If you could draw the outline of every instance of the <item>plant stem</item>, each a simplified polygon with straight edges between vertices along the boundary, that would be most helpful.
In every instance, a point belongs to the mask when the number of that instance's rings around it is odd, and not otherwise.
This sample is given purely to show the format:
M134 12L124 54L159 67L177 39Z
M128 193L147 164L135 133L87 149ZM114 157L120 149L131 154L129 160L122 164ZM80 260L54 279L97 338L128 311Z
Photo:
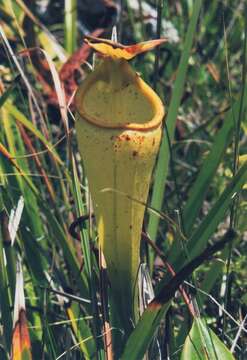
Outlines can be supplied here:
M65 17L64 21L65 41L65 48L70 56L74 52L77 46L77 23L77 0L65 0Z

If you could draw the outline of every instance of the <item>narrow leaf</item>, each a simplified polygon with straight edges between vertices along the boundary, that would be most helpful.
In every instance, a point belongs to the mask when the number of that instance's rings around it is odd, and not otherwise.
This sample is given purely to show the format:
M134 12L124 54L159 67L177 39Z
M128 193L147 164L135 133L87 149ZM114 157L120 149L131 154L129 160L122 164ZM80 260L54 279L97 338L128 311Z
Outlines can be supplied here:
M186 339L181 357L181 360L188 360L186 359L195 360L234 360L234 357L221 340L217 336L213 331L206 326L202 319L198 318L195 318L190 332Z
M209 154L205 160L201 169L197 177L195 182L189 192L189 198L184 209L183 214L184 225L186 234L190 234L192 226L197 216L207 192L207 190L225 151L231 141L234 128L234 114L238 114L240 110L241 104L241 99L239 99L233 106L225 115L224 123L222 127L218 132L216 136L211 150ZM247 99L247 90L245 93L245 100ZM245 109L247 105L247 101L244 101Z
M22 214L24 207L24 200L23 196L21 196L18 202L16 209L12 209L10 215L10 217L8 227L10 237L11 241L11 245L13 245L15 240L16 235L19 225Z
M15 83L14 83L1 95L0 100L0 109L4 104L5 102L11 94L15 86Z
M239 170L237 174L233 177L231 181L214 205L205 218L195 231L191 237L185 245L190 258L197 256L200 252L206 245L209 239L213 234L222 220L223 220L226 212L228 210L233 198L242 188L246 181L247 177L247 161ZM176 270L182 267L186 260L184 252L180 252L178 253L174 253L169 256L169 261L173 263Z
M31 351L31 345L28 328L26 316L25 302L24 291L24 283L22 270L20 261L17 262L16 287L15 295L14 312L13 330L12 343L12 353L11 360L32 360Z
M42 133L26 118L24 114L15 107L11 102L7 101L4 105L4 108L19 122L32 133L44 144L46 148L53 156L56 161L61 165L63 164L62 160L56 152L52 144L50 144Z
M202 3L202 0L195 0L193 12L188 28L185 40L184 47L180 61L171 100L168 111L166 122L167 131L169 135L170 143L173 140L177 116L181 99L183 94L186 74L187 73L188 63L195 33L196 33L196 27ZM168 166L170 157L169 152L169 141L165 130L163 137L157 164L155 179L151 203L151 207L160 210L163 203L165 184L168 171ZM159 218L152 214L151 214L149 219L148 232L151 238L155 239L157 233Z
M171 300L174 296L176 291L185 279L186 277L190 276L195 269L202 264L203 261L207 259L220 249L233 238L235 232L229 231L225 235L221 241L207 248L197 257L183 267L180 272L175 275L170 281L161 288L158 294L148 306L141 317L136 327L131 334L128 340L121 359L130 360L142 359L157 330L161 320L163 319L170 305Z

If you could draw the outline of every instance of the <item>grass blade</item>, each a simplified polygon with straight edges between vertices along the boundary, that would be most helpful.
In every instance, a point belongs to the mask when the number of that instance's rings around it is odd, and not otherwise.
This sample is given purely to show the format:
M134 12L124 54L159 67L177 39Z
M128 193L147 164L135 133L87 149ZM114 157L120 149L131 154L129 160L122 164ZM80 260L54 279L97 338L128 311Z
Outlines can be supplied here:
M92 275L91 254L88 233L84 228L81 232L82 242L83 260L84 260L86 276L87 276L88 280L91 280ZM74 196L76 203L76 208L77 212L76 212L78 217L83 215L85 210L84 211L84 206L82 200L82 196L80 188L80 184L77 172L75 161L75 160L72 156L73 181L74 189Z
M43 134L26 118L24 114L17 109L13 104L8 101L4 104L4 107L8 112L11 115L26 128L32 133L44 144L47 149L52 155L57 162L62 166L63 162L54 149L52 144L47 141Z
M12 93L15 87L15 83L14 83L1 95L0 100L0 108L1 108Z
M211 329L208 329L206 325L202 319L196 318L193 323L191 330L185 342L181 358L181 360L188 360L186 359L195 360L209 360L207 359L216 360L234 360L234 357L224 344Z
M123 355L121 356L121 360L133 360L142 359L148 347L151 342L156 331L161 321L164 317L170 305L170 302L161 307L154 308L156 307L148 307L144 312L134 331L130 336L127 342Z
M0 235L0 294L1 294L0 298L1 318L3 326L3 339L6 351L9 351L11 346L12 322L10 299L8 288L8 280L6 268L5 263L5 259L3 246L4 242L2 231L2 229L1 228ZM1 217L3 215L1 214L0 214ZM0 196L0 200L1 202L1 198ZM0 204L1 206L2 208L2 204Z
M216 136L215 140L210 152L205 160L201 169L197 177L195 182L191 188L189 192L189 198L187 202L183 211L183 216L184 228L185 234L191 234L192 227L201 207L212 179L219 165L223 155L230 142L231 141L234 127L234 120L232 116L232 112L233 111L229 110L225 120L223 126L219 131ZM239 106L239 101L235 107Z
M162 319L166 313L170 305L171 300L174 296L177 289L182 290L180 286L187 277L207 259L225 246L227 242L231 241L235 234L234 232L227 232L223 238L215 244L206 248L203 252L187 264L174 276L166 284L167 276L163 282L163 284L155 298L152 301L144 312L136 327L133 331L129 338L122 357L121 359L132 359L134 360L142 358L150 343Z
M169 140L167 137L166 132L164 132L163 138L158 159L152 196L151 203L151 207L160 210L162 206L166 179L168 171L168 166L170 157L169 153L170 149L169 145L169 141L172 142L174 135L176 120L181 99L183 94L185 79L187 71L189 58L194 36L196 31L196 27L202 3L202 0L195 0L193 12L188 28L185 40L184 47L178 68L177 77L175 82L170 105L168 111L166 122L167 132L169 136ZM159 218L153 215L150 215L148 227L148 232L152 240L156 238L157 231L159 222Z
M24 292L24 282L22 270L20 261L17 262L16 287L15 296L14 311L14 315L13 324L14 324L12 340L12 360L32 360L31 349L31 345L26 315L25 301Z
M242 188L246 181L247 177L247 162L245 162L233 178L214 205L205 218L192 235L186 244L186 251L190 256L192 258L198 255L200 252L206 245L209 239L213 234L224 217L227 210L232 202L233 198ZM169 261L173 263L176 271L183 266L186 261L185 253L180 251L177 255L175 252L169 256Z

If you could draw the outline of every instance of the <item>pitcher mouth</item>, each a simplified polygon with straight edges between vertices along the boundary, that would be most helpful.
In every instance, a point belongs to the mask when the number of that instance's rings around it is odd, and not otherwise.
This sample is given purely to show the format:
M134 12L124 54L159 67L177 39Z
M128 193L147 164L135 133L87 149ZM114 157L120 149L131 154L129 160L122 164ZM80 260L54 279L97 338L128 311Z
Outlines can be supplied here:
M160 126L165 113L163 104L158 96L130 67L127 62L123 61L114 68L109 70L109 65L114 67L114 64L105 63L88 76L81 86L78 89L75 98L75 107L81 118L101 128L118 129L126 129L142 131L147 131L156 128ZM114 84L111 83L115 75ZM129 106L126 106L126 102L129 102Z

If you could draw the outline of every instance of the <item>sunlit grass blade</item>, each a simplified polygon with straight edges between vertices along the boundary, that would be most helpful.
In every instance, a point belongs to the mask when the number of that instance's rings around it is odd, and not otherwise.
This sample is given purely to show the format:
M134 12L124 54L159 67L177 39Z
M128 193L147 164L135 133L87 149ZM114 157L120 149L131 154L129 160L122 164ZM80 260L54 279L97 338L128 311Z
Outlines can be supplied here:
M71 326L74 332L77 341L86 360L90 360L93 358L95 351L95 344L91 330L84 319L79 317L82 315L80 307L77 303L73 302L72 302L70 306L67 310L67 312L68 316L71 321ZM87 341L82 341L86 339L91 339Z
M55 160L61 165L64 163L56 152L51 143L49 143L45 137L32 123L32 122L28 120L24 114L14 105L10 102L6 101L4 105L4 107L8 112L11 115L32 133L36 136L36 138L40 140L45 146L47 150L51 153Z
M12 157L12 156L3 144L0 143L0 152L7 161L16 169L17 169L17 173L16 176L22 176L23 178L30 187L34 193L37 193L37 189L36 188L33 184L28 175L20 168L16 162ZM4 174L1 175L5 176Z
M0 144L0 152L4 150L3 155L8 161L5 168L15 168L16 175L8 179L8 186L14 186L16 190L12 192L12 196L9 196L15 205L21 193L25 200L26 204L24 213L25 215L24 219L28 221L30 230L34 236L39 237L43 234L43 225L40 218L36 198L39 194L36 186L35 186L31 177L29 165L26 158L18 157L18 155L23 155L25 152L25 148L16 123L4 107L2 110L1 108L2 116L3 128L8 146L8 150ZM7 171L3 171L3 177L6 172ZM17 159L12 158L17 155Z
M56 170L61 177L61 171L65 176L67 181L71 186L71 179L67 169L64 165L64 163L52 144L47 140L40 130L35 127L32 122L28 120L26 116L14 105L10 101L6 101L3 107L2 111L5 111L8 117L12 117L35 136L43 144L50 155L53 162ZM64 185L62 180L60 184L65 203L69 202L68 201L68 197L65 190ZM9 159L13 165L17 163L15 161L10 155ZM25 174L25 170L22 173L26 181L30 181ZM65 126L67 129L66 117L65 115ZM41 175L45 175L44 170ZM34 187L33 190L35 192ZM4 146L1 147L4 148Z
M48 176L42 164L42 162L40 158L37 154L31 140L23 126L19 123L18 127L20 131L21 135L26 146L33 158L35 162L37 169L40 174L41 177L44 182L48 192L50 196L51 201L55 204L55 197L56 199L55 191L53 185Z
M7 264L6 266L8 275L9 286L11 294L11 299L12 305L14 302L16 283L16 256L14 246L15 239L17 234L17 232L21 218L22 217L24 204L22 195L18 201L17 206L11 209L9 218L6 209L3 210L1 214L0 225L1 226L4 240L4 248L6 256L6 260Z
M168 167L170 156L170 147L169 143L173 140L177 116L181 99L183 94L185 81L191 49L196 31L196 27L202 3L202 0L195 0L193 12L185 39L183 51L181 57L173 90L171 101L168 109L168 113L166 118L166 122L167 133L165 130L164 132L156 169L155 174L155 179L151 202L151 207L161 211L161 207L162 207L166 180L168 171ZM148 232L152 240L156 238L159 220L155 215L150 215L148 227ZM169 139L166 137L168 132L169 135Z
M12 348L11 353L12 351L11 360L32 360L31 349L31 345L26 314L26 310L24 292L24 282L22 270L20 260L17 263L16 288L15 295L14 312L13 325Z

